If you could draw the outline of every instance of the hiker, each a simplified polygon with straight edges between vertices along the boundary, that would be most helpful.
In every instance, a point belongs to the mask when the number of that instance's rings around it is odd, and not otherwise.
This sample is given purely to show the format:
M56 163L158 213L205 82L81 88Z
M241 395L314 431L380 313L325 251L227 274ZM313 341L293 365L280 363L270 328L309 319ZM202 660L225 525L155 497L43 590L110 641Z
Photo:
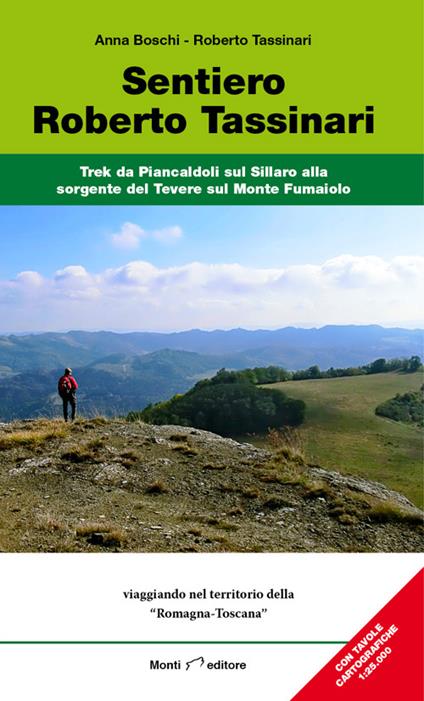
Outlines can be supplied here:
M76 408L76 392L78 388L78 384L72 374L71 368L65 368L63 376L60 377L58 384L58 391L63 403L63 413L65 422L68 422L68 402L71 406L71 420L75 420Z

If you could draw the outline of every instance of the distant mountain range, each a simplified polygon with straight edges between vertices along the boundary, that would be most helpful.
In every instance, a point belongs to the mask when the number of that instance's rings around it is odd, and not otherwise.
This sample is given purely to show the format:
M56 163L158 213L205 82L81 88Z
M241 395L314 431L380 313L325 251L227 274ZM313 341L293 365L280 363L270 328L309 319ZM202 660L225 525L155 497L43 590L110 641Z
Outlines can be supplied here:
M142 355L113 354L84 366L73 366L74 374L79 384L78 399L82 412L87 415L105 414L110 416L125 414L129 411L143 408L147 405L186 391L200 379L214 374L221 366L222 357L207 356L181 351L164 350ZM0 379L0 420L56 415L60 413L61 403L56 391L57 379L63 371L63 366L50 370L29 370Z
M56 381L65 366L71 366L80 384L79 398L81 409L88 414L99 413L113 415L144 408L147 404L169 398L175 393L187 391L198 379L212 375L220 368L238 369L257 366L278 365L291 370L301 369L316 364L322 369L362 365L381 357L385 358L422 356L424 331L374 326L326 326L319 329L304 329L289 327L276 330L247 330L241 329L208 331L194 330L168 334L143 332L127 333L71 331L66 333L52 333L0 336L0 420L57 414L61 403L56 394Z

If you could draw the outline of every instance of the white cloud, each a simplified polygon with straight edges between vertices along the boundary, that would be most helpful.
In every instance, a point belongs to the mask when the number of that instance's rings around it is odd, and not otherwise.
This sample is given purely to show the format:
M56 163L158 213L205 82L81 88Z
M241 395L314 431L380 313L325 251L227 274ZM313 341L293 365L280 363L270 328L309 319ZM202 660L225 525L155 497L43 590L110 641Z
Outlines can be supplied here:
M151 231L147 231L136 224L129 222L125 222L117 233L112 233L111 238L112 244L116 247L131 250L138 249L141 240L146 239L152 239L164 243L172 242L181 238L183 233L181 227L177 226L173 226Z
M344 255L331 259L322 266L322 271L325 276L344 287L358 287L380 285L395 283L397 278L396 270L393 264L375 256L365 256L361 257L348 255Z
M22 271L17 275L16 282L24 288L32 289L37 288L43 285L43 278L38 272L34 271Z
M144 260L134 260L122 266L94 274L81 265L68 265L47 279L35 271L23 271L13 280L0 281L0 310L4 328L17 330L79 328L148 329L166 330L199 327L206 328L239 326L268 327L304 323L319 325L327 323L395 323L422 318L421 301L424 295L424 257L398 257L387 261L380 257L341 255L317 265L295 265L284 268L256 268L233 264L212 264L193 262L178 266L159 268Z
M84 267L80 265L70 265L55 272L54 280L62 282L79 280L85 280L90 276Z
M133 261L119 268L107 270L104 275L104 281L111 286L119 286L119 285L136 287L140 285L145 285L154 279L157 274L157 269L149 263L144 261Z

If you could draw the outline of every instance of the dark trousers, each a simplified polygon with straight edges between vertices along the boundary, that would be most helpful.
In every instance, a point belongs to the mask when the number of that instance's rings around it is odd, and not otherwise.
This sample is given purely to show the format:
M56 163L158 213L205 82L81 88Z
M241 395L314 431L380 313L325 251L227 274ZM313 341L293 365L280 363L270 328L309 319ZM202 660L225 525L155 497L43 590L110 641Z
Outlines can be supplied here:
M68 402L71 407L71 420L75 419L76 410L76 406L77 402L75 394L70 394L65 397L62 397L63 405L63 414L65 422L68 421Z

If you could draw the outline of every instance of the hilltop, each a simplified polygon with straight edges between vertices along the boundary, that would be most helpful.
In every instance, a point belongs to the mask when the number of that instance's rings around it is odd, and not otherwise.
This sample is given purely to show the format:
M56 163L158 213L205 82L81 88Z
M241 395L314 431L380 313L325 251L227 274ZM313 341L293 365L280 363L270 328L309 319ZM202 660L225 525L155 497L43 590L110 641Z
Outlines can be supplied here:
M178 426L158 426L98 418L93 420L79 419L72 425L46 420L18 422L0 425L0 550L4 552L95 552L104 551L150 552L413 552L420 549L422 541L422 513L404 497L374 482L325 470L321 466L308 464L295 440L274 434L274 450L264 450L201 430Z

